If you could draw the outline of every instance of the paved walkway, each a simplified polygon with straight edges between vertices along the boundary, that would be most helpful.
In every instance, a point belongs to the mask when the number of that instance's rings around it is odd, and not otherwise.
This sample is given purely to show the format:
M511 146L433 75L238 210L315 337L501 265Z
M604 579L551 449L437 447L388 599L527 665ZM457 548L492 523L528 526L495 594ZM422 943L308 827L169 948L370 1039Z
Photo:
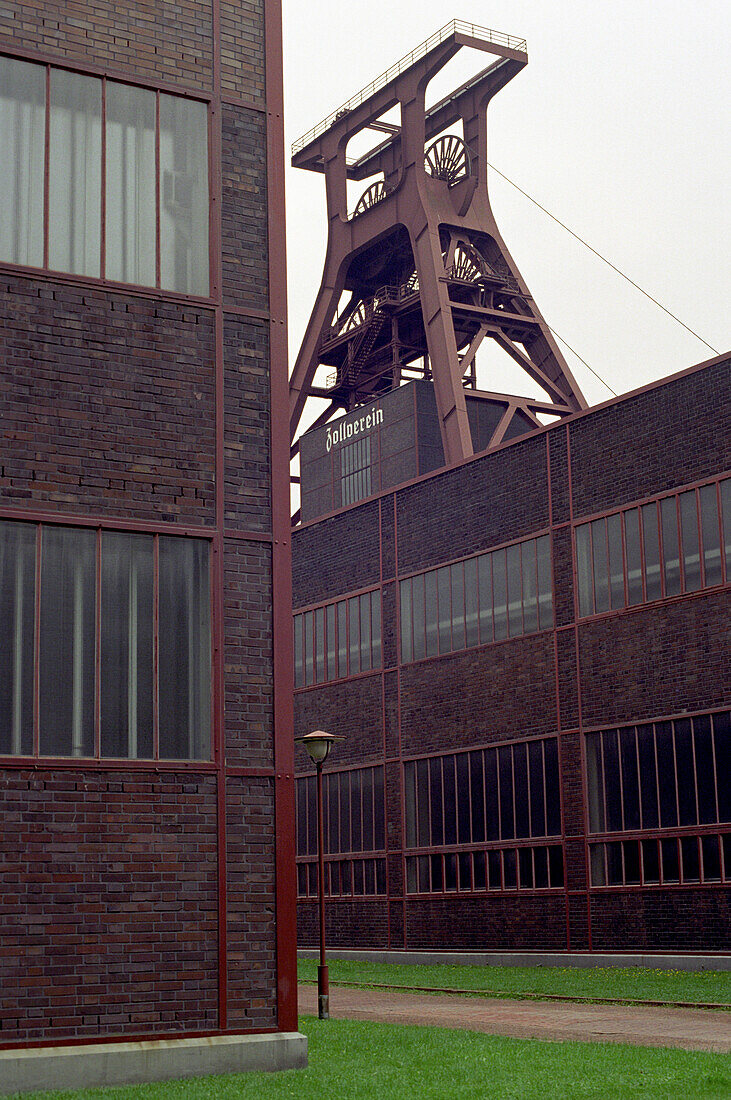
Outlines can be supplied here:
M702 1009L654 1008L481 998L470 996L425 994L383 990L368 990L330 985L330 1013L334 1017L402 1024L460 1028L494 1035L551 1040L604 1041L731 1053L731 1012ZM306 1015L317 1015L317 985L308 983L299 985L299 1010Z

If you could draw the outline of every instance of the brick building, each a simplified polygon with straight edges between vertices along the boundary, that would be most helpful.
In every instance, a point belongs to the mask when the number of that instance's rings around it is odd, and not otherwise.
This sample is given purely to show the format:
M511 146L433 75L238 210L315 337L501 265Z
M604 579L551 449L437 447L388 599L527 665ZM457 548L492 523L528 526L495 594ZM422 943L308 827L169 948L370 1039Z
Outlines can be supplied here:
M516 437L445 469L428 382L415 382L302 437L302 522L294 533L295 730L321 728L346 737L327 761L324 794L329 943L350 948L685 952L729 952L731 861L728 593L731 576L731 496L728 356L721 356L664 380ZM314 778L302 760L297 779L299 944L311 947L317 938ZM480 446L476 414L469 414L476 451Z
M294 931L289 524L286 426L280 421L287 388L280 4L275 0L94 0L8 0L0 12L0 119L3 207L0 225L0 433L0 788L3 894L0 903L0 1045L6 1054L23 1045L207 1036L207 1050L237 1048L229 1037L258 1035L261 1058L292 1065L303 1056L299 1039L280 1056L282 1033L297 1032Z

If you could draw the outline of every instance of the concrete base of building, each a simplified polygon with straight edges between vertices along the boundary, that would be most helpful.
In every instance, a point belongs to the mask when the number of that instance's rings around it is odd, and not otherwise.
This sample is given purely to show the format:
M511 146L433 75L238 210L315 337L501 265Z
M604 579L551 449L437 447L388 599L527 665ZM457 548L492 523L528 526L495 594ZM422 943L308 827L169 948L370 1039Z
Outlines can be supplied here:
M158 1040L0 1050L0 1095L56 1089L73 1089L197 1077L208 1075L260 1071L268 1072L302 1068L307 1066L307 1038L298 1032L250 1035L230 1035L170 1040Z
M592 953L505 952L362 950L328 949L328 958L334 959L415 965L426 965L521 966L569 967L584 968L609 967L638 967L667 970L702 971L706 970L731 971L731 954L696 954ZM319 954L318 949L303 948L298 950L299 958L316 958Z

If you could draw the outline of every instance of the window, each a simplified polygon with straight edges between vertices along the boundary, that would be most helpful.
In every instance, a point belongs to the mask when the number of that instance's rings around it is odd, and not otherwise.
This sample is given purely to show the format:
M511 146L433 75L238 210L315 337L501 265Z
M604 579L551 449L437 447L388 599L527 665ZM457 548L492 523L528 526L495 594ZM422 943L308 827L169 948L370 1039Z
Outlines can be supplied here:
M550 538L546 535L404 579L400 584L401 659L404 663L550 628L553 624L553 609Z
M295 688L301 687L354 675L380 667L382 662L381 590L373 590L294 616Z
M422 851L406 858L407 893L424 893L484 890L536 889L563 886L563 858L561 845L535 844L536 839L561 836L557 739L545 739L410 761L404 764L406 848Z
M0 521L0 753L16 755L159 759L207 759L210 754L210 687L211 681L209 547L204 540L69 527Z
M0 136L4 153L0 176L8 204L0 231L0 260L8 262L205 296L209 293L208 223L209 219L207 107L203 102L58 68L0 57Z
M645 603L720 584L729 577L731 570L731 478L702 486L577 526L575 532L579 613L582 617Z
M385 852L384 770L382 766L323 774L323 825L325 865L325 892L332 896L385 894L385 856L366 856L361 853ZM313 775L296 779L296 801L298 880L298 894L305 897L317 895L317 831L316 780Z
M343 445L340 452L341 486L341 502L343 506L351 504L370 495L372 491L371 444L371 437L366 435L348 444Z
M590 834L644 833L687 830L683 835L623 839L589 844L593 886L630 885L710 881L731 880L728 840L717 828L731 822L731 797L727 780L731 763L731 715L729 711L653 722L587 734L585 740Z

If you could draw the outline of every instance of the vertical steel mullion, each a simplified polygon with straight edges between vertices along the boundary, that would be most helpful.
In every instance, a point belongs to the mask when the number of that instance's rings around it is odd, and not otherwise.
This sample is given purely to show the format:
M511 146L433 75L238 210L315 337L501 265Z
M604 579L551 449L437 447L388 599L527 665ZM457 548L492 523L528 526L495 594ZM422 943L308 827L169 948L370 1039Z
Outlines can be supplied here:
M491 612L490 616L491 622L491 636L490 641L495 642L495 604L494 581L494 553L489 553L490 563ZM479 565L478 567L478 590L479 588ZM482 638L480 634L480 641L482 644ZM507 568L506 575L507 577Z
M532 806L531 801L532 787L530 769L530 761L527 741L524 747L525 751L526 769L527 791L528 828L528 837L533 840Z
M40 622L41 618L42 536L43 526L38 524L36 530L36 547L35 568L36 576L34 606L34 649L33 672L33 755L37 757L40 753Z
M517 824L516 801L515 778L515 745L512 745L510 754L511 770L512 811L512 825L513 837L517 845Z
M647 564L646 560L644 538L644 525L642 507L638 505L635 510L638 516L638 523L640 550L640 566L643 604L648 602L646 579Z
M49 269L49 222L50 200L50 131L51 97L50 65L46 65L46 71L45 88L46 102L44 136L44 173L43 196L43 267Z
M159 89L156 93L155 126L155 205L156 209L155 218L155 283L156 287L161 287L161 203L160 199L161 183L160 128L160 94Z
M639 756L639 731L637 726L635 726L635 751L638 782L638 805L639 811L640 829L644 831L644 813L641 784L641 778Z
M692 773L694 784L694 800L695 806L696 828L700 823L699 802L698 798L697 779L696 749L695 742L695 726L694 719L691 719L691 742L692 764Z
M523 566L524 548L526 543L519 543L519 569L521 617L521 635L525 635L525 596L524 589Z
M604 736L606 731L601 730L599 734L600 753L602 766L602 775L601 794L603 814L603 821L604 825L603 832L607 832L607 818L606 775L604 745ZM545 750L544 752L544 781L545 779Z
M160 759L159 744L159 534L154 534L153 539L153 759Z
M546 777L545 748L545 738L541 742L541 756L542 778L544 801L544 835L547 836L548 797ZM602 761L602 781L604 776L603 761ZM557 750L558 748L558 738L557 740Z
M101 755L101 568L102 534L101 528L97 528L96 534L95 589L95 645L94 668L94 748L93 755L95 759L100 759Z
M658 828L661 828L661 818L659 792L659 769L657 755L657 744L655 723L652 723L653 750L653 754L655 769L655 795L657 814Z
M107 77L103 75L101 83L101 181L100 212L100 274L102 279L106 279L106 173L107 169L106 158L106 111L107 89Z

